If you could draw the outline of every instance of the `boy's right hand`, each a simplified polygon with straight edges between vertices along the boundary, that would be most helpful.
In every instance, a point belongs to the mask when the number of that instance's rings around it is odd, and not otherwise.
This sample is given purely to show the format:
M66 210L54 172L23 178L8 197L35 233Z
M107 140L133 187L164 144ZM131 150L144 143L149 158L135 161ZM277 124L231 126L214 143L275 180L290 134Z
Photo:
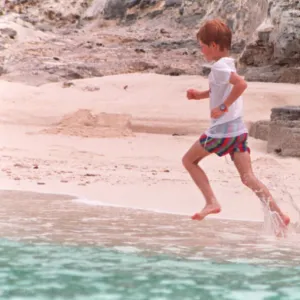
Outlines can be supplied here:
M193 100L197 99L196 97L197 91L194 89L188 89L187 92L187 97L189 100Z

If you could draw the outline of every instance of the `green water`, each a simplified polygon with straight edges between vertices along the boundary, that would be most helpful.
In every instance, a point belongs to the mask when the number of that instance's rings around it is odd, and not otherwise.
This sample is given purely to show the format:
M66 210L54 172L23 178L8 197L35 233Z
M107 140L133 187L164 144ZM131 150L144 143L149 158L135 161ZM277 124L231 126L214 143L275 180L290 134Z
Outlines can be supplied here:
M212 299L255 300L300 299L300 239L299 228L293 227L286 238L276 238L258 223L228 220L205 220L201 222L192 222L189 217L157 213L130 209L88 205L59 198L30 193L20 195L11 191L2 193L0 211L0 300L23 300L27 299L48 300L119 300L208 300ZM15 201L19 196L21 201Z
M49 299L53 300L64 299L134 300L197 299L229 299L254 300L267 299L271 300L284 299L300 299L300 267L296 264L288 264L282 265L278 262L263 264L252 261L234 262L225 261L219 262L206 258L193 258L168 255L160 255L130 247L121 249L113 248L77 246L66 246L54 244L37 243L33 244L2 239L0 243L0 299Z

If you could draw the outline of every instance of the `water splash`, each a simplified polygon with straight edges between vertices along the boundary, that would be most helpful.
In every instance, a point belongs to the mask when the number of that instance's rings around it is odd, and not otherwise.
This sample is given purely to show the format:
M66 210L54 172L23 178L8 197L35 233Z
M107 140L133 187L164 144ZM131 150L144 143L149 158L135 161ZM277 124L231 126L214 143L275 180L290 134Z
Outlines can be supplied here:
M287 237L288 233L288 232L287 228L282 219L278 213L270 209L269 201L262 199L261 200L262 206L264 214L264 222L262 228L263 233L268 235L275 234L275 236L279 237L280 238Z
M281 218L278 213L271 210L267 201L261 200L262 207L264 215L264 223L262 227L263 234L270 235L275 235L279 237L285 237L289 236L296 234L296 229L300 228L300 209L298 205L294 199L290 191L291 187L289 188L286 183L288 179L292 179L291 182L299 182L300 179L295 180L296 174L282 175L282 167L279 163L280 170L274 172L274 169L270 169L266 168L262 165L255 169L255 175L257 179L264 178L261 180L271 193L274 199L277 204L283 203L288 205L289 207L293 209L296 214L296 218L294 218L293 223L293 229L290 225L288 229L287 229ZM235 175L232 166L235 169L234 163L229 161L225 155L226 166L228 166L228 170L233 178Z

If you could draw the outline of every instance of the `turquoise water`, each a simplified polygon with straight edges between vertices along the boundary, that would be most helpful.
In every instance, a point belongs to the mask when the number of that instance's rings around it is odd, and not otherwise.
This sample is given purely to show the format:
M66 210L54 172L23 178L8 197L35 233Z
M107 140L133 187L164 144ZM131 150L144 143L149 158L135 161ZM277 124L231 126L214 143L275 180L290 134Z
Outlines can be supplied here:
M131 209L84 205L70 199L31 193L20 193L9 191L0 193L0 300L46 300L70 300L149 300L194 299L271 300L300 300L300 242L299 228L291 231L287 238L277 239L269 235L265 235L262 224L250 222L208 219L201 222L192 222L188 216L169 215Z
M117 250L100 247L66 246L42 243L32 244L1 239L0 244L0 299L77 299L97 299L106 300L128 299L132 300L199 299L235 299L252 300L267 299L273 300L282 299L299 299L300 291L300 265L281 265L274 261L274 265L251 262L217 262L211 259L199 259L168 255L157 255L129 247Z

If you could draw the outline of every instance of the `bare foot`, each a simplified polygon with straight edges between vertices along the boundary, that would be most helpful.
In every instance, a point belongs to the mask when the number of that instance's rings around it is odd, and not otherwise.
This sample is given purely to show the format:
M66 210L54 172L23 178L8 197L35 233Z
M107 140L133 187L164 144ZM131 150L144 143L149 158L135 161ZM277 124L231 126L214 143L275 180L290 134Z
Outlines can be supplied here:
M217 203L215 204L206 205L200 213L197 213L192 216L192 219L195 220L201 221L203 219L208 215L211 214L216 214L221 212L221 208L219 204Z
M287 228L288 224L289 226L290 220L289 216L285 215L283 215L281 219L282 219L283 223Z

